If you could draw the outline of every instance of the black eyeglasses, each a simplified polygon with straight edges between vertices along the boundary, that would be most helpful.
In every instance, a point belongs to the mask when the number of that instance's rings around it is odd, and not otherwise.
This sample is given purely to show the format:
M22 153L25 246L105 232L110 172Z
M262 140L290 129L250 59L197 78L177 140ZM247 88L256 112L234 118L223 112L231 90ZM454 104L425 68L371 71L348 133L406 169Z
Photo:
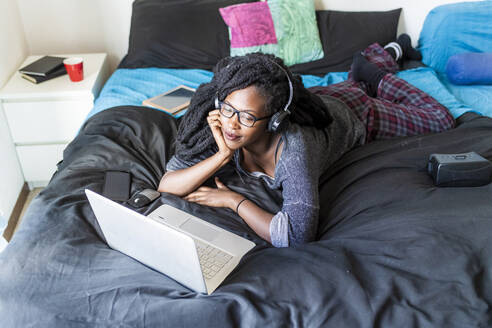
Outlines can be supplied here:
M239 123L247 127L253 127L256 122L257 121L266 119L271 117L273 115L270 115L263 117L258 118L251 114L247 112L237 110L231 105L225 102L219 101L219 112L224 116L228 118L232 118L236 113L238 116Z

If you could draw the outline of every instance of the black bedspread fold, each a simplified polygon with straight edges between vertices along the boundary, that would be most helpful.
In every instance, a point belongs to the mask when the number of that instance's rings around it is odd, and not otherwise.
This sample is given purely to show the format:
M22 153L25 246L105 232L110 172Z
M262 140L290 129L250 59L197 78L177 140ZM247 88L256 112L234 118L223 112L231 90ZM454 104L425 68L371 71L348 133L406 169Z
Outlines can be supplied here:
M261 239L231 210L204 207L165 193L158 200L138 211L147 214L163 203L171 204L251 240L258 244L211 296L197 294L167 277L107 247L84 193L85 187L101 193L105 170L124 170L132 173L132 193L145 188L156 189L167 161L173 153L177 122L168 115L148 108L125 106L103 111L87 121L76 138L65 150L63 159L49 184L33 201L12 241L0 255L0 327L377 327L492 327L491 305L492 299L492 185L472 188L436 188L425 170L430 153L454 153L474 151L492 160L492 119L469 113L461 117L457 128L444 133L376 142L351 150L324 174L320 182L320 212L319 241L296 248L275 249ZM268 190L259 180L241 178L227 167L219 173L223 181L270 211L277 211L281 202L280 192Z

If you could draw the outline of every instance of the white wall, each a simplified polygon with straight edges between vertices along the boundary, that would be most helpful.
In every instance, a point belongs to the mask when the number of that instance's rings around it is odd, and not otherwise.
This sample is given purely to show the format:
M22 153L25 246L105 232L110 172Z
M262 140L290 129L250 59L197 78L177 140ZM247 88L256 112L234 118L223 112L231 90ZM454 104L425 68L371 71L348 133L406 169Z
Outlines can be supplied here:
M25 58L27 54L27 46L22 25L20 19L19 10L17 4L17 0L0 0L0 49L0 86L1 88Z
M425 19L428 12L435 7L443 4L460 2L465 1L477 1L475 0L373 0L369 1L365 0L315 0L316 9L348 11L384 11L399 8L403 8L399 23L398 34L405 32L411 36L414 46L417 45L418 38Z
M16 0L0 0L0 89L27 56L27 47L22 26ZM10 134L8 128L3 110L0 105L0 236L3 231L7 220L11 213L23 185L24 180Z
M111 67L113 70L127 52L132 0L16 0L18 3L30 54L94 52L108 52ZM458 2L463 0L318 0L314 0L317 9L326 9L352 11L388 10L402 7L403 9L400 19L399 32L405 31L410 34L416 45L422 24L428 12L436 6L447 3Z
M130 24L132 0L44 0L40 1L32 0L17 0L19 7L30 54L41 54L103 52L108 53L110 66L113 70L127 51Z

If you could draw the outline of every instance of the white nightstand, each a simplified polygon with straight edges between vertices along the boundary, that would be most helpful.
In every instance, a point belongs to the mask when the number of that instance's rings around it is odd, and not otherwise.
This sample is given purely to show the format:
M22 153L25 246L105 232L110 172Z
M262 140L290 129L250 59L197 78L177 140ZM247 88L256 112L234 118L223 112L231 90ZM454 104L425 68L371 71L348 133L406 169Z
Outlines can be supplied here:
M94 101L110 73L107 61L107 55L103 53L94 54L60 54L54 56L71 57L82 57L84 61L84 80L79 82L71 82L67 74L39 84L34 84L22 78L18 72L15 73L0 92L0 101L6 116L12 138L15 145L18 157L25 179L28 183L30 188L45 186L56 170L56 164L63 158L63 151L68 143L73 139L93 106ZM43 56L29 56L20 67L26 65Z

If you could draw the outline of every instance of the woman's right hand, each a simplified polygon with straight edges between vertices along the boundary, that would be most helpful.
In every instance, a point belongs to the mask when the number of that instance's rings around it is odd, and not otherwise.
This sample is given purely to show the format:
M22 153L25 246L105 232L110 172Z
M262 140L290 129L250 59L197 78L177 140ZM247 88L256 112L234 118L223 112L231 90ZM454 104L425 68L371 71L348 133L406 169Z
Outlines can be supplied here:
M214 138L217 144L219 150L219 154L224 157L224 159L228 161L233 157L234 151L227 146L222 133L220 117L220 113L218 109L209 112L207 119L208 124L212 132Z

